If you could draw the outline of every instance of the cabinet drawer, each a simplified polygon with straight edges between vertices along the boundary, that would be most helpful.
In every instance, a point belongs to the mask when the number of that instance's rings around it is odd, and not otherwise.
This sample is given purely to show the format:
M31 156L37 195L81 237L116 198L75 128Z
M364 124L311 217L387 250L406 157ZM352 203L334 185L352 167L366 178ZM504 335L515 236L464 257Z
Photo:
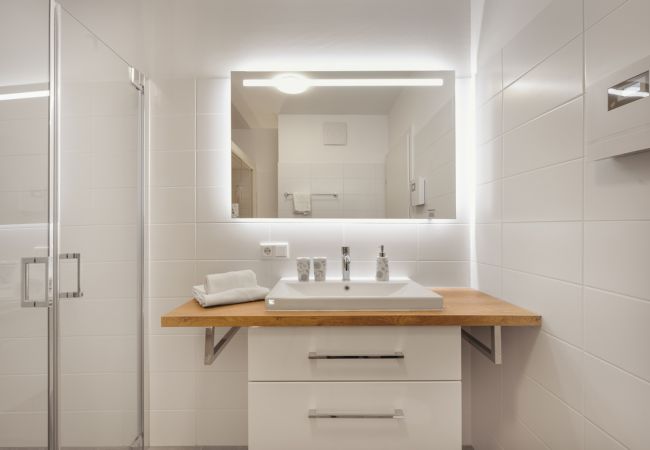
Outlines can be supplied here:
M457 381L443 382L292 382L287 383L267 382L249 382L249 450L397 450L449 450L461 448L461 383Z
M460 380L461 350L460 327L296 327L292 328L251 328L248 335L249 355L248 373L250 381L353 381L372 380L383 381L422 380L426 381L449 380Z

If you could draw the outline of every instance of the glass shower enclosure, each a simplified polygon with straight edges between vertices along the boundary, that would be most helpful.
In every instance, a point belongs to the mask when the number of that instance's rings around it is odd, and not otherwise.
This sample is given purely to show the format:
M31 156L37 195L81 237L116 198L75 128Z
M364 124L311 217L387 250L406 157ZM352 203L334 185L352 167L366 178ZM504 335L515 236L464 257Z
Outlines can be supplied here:
M143 446L143 326L144 166L144 77L56 2L45 0L3 0L0 4L0 38L5 45L0 47L0 448L127 448Z

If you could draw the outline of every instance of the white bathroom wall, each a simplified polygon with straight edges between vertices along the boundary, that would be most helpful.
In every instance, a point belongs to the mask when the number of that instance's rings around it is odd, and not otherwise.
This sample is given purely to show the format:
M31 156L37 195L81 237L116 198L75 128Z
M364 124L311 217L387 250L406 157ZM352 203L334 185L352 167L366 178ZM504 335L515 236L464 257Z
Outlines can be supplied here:
M206 273L248 268L256 271L260 284L270 287L282 276L295 275L295 260L273 261L260 260L259 242L265 240L288 241L292 255L328 256L330 276L340 276L340 246L351 245L353 277L373 276L378 245L385 243L393 276L407 275L427 286L467 286L469 282L469 226L465 190L460 189L458 219L431 223L318 220L232 222L229 218L230 153L229 110L229 81L225 79L201 79L196 80L153 80L150 89L152 108L151 161L151 302L150 313L151 422L150 445L245 445L247 439L246 332L240 332L212 366L203 366L203 329L161 329L160 315L190 298L191 284L200 283ZM467 171L466 147L459 143L459 172ZM469 94L466 82L459 90L461 105L467 101Z
M522 30L495 53L481 55L477 96L479 131L476 172L476 287L543 315L542 330L508 329L504 331L504 365L494 366L476 352L472 357L472 438L476 450L563 449L646 449L650 438L650 379L648 325L650 318L650 288L648 272L650 265L650 154L643 153L622 158L589 162L584 159L584 80L593 81L650 53L649 3L645 0L554 0L529 23L510 24ZM496 36L484 36L487 42L497 42ZM486 17L493 13L488 1Z
M325 197L312 197L312 218L385 218L385 159L388 152L388 119L386 115L355 115L279 114L278 120L279 157L277 202L279 218L295 218L292 200L284 197L285 192L337 193L339 198ZM347 144L343 146L331 146L323 144L323 125L327 122L347 123Z

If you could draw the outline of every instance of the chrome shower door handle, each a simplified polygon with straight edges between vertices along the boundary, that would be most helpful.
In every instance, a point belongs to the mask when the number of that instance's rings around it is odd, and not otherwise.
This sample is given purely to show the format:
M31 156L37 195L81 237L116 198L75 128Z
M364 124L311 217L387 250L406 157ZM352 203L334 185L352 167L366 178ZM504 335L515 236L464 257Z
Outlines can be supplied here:
M49 257L23 257L21 260L21 307L49 307ZM33 264L40 264L44 265L44 298L37 300L31 300L29 290L30 282L30 275L29 266Z
M76 263L77 281L76 290L71 292L63 292L59 293L59 298L78 298L83 297L83 293L81 289L81 257L80 253L64 253L59 256L60 259L75 259Z

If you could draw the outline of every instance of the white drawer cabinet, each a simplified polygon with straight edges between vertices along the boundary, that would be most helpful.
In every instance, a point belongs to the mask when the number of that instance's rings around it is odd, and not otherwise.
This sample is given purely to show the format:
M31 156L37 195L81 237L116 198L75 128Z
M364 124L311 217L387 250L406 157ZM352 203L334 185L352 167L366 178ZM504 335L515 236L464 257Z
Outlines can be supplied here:
M459 327L297 327L293 328L253 328L249 330L249 381L324 381L381 380L386 381L419 380L435 381L440 380L460 380L461 367L461 344Z
M461 342L460 327L323 327L251 328L248 335L249 355L249 450L459 450L461 446Z
M249 450L459 450L461 446L461 383L457 381L444 382L261 382L249 383ZM374 415L386 416L381 418L362 418ZM336 418L310 417L335 415Z

